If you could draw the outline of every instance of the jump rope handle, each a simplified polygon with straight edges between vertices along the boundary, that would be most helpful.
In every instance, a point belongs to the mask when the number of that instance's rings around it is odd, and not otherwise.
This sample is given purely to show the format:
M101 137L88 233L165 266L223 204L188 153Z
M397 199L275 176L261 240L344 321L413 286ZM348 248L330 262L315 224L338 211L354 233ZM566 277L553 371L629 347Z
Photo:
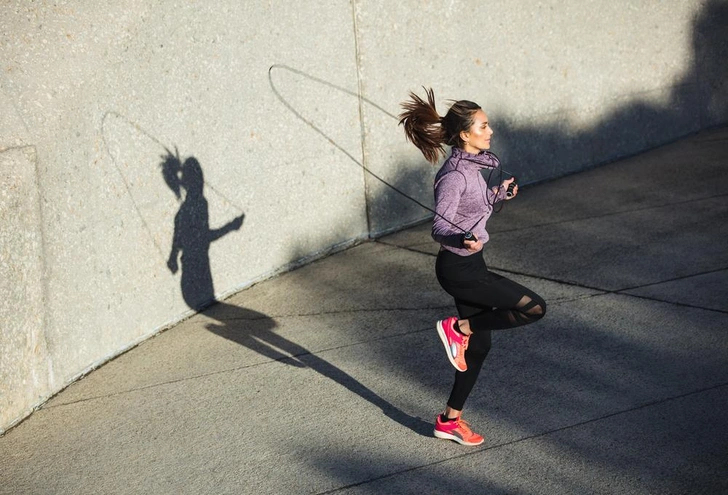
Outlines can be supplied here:
M478 241L477 237L470 231L465 231L462 237L464 246L465 241L469 241L476 242ZM513 192L517 184L516 183L515 176L514 179L509 185L506 192L506 198L510 198L514 196Z
M514 176L514 181L510 183L507 189L506 193L506 197L508 198L512 198L514 195L515 194L513 192L516 185L516 181Z

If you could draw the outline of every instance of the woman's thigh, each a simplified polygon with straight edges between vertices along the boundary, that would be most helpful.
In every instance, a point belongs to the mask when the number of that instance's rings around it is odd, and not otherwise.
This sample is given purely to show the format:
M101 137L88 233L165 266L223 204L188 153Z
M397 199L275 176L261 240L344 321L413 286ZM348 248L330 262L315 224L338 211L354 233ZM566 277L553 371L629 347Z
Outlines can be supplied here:
M539 296L529 289L507 278L489 271L487 274L474 280L464 281L454 281L440 280L441 284L444 290L454 298L460 313L475 313L477 308L481 310L490 308L509 309L517 308L525 296L532 300L541 300Z

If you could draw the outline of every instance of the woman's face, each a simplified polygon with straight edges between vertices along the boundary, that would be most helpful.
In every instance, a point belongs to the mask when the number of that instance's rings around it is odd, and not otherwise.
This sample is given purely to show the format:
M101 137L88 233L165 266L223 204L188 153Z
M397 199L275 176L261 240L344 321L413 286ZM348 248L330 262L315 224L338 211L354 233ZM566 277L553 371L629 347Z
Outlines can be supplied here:
M481 109L476 111L473 117L473 123L469 130L460 132L460 136L464 144L463 149L467 152L476 154L482 151L490 149L490 143L493 132L489 124L487 114Z

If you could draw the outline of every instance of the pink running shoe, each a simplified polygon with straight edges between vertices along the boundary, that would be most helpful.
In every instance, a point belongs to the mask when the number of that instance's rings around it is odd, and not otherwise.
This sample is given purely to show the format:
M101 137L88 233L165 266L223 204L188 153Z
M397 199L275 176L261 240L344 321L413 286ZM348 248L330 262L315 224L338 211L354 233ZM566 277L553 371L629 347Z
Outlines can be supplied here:
M484 441L484 438L471 430L469 424L461 418L457 418L447 421L442 421L439 414L435 422L434 436L438 438L452 440L462 445L471 446L481 445Z
M453 366L459 371L463 372L467 370L467 366L464 355L468 346L469 336L464 335L455 330L454 326L457 321L456 317L450 317L443 320L438 321L436 325L438 333L447 353L448 358Z

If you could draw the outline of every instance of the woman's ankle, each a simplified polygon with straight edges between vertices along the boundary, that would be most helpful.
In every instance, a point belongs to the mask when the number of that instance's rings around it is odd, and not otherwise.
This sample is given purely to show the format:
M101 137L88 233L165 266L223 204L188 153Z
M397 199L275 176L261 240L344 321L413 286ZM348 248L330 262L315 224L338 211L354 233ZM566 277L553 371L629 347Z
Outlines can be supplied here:
M470 324L469 320L465 319L466 320L458 320L455 324L455 329L460 333L467 336L471 335L473 333L471 329L470 328Z
M447 406L445 410L441 415L441 418L443 421L448 420L446 421L451 421L460 417L461 413L462 412L457 410L450 408L452 407Z

